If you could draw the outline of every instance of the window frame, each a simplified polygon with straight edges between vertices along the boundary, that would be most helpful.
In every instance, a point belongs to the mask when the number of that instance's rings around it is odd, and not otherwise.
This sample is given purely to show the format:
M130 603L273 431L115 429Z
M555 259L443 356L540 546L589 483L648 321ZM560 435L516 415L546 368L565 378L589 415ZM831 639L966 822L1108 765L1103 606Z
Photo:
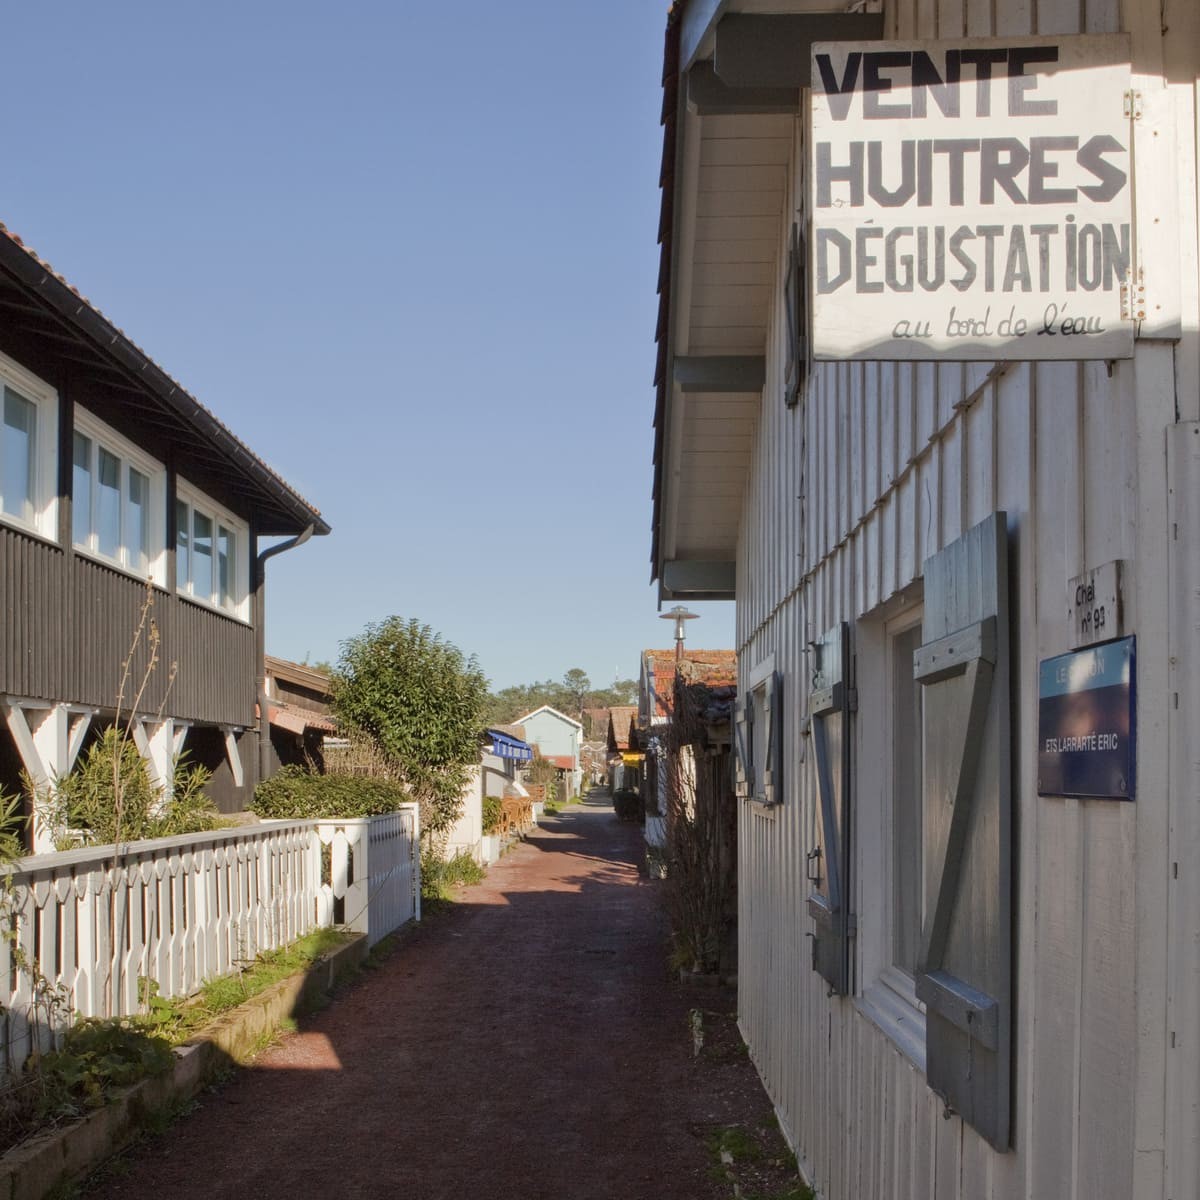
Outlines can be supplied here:
M176 594L183 598L246 624L250 624L250 524L177 475L175 504L170 514L171 544L176 556L175 572L171 582ZM197 511L211 522L212 564L214 591L208 595L197 594L194 588L195 540L195 516ZM235 552L233 556L233 598L231 603L222 603L218 595L220 566L220 532L222 528L235 535ZM186 588L180 587L178 575L178 507L182 503L189 510L188 533L188 580Z
M3 388L8 387L34 406L34 442L29 503L33 517L6 512L0 499L0 523L58 544L59 487L58 482L59 399L57 390L5 354L0 353L0 409L2 409ZM2 468L4 430L3 415L0 411L0 472ZM3 480L0 474L0 498L3 493Z
M76 405L71 444L71 495L72 505L70 539L75 552L145 582L148 577L158 587L165 587L167 548L165 520L167 471L164 465L85 408ZM102 449L120 460L120 522L117 555L108 554L99 546L100 532L97 513L99 456ZM146 570L128 560L130 549L126 542L126 524L130 505L129 470L135 470L148 480L145 513L147 524ZM76 539L75 465L74 456L76 435L89 439L92 449L89 458L89 526L87 543Z
M783 706L782 681L776 672L774 654L768 654L747 675L745 697L745 765L746 793L744 797L760 813L773 815L783 803L782 779L778 778L783 757L781 740L784 730L782 715ZM769 781L767 775L773 748L776 766ZM768 704L774 706L774 712L767 712Z
M860 687L860 721L855 743L859 783L858 836L856 854L858 911L875 915L869 924L872 936L859 939L859 977L863 982L856 1004L923 1073L926 1069L926 1005L917 997L915 977L896 962L898 904L896 711L906 699L898 694L897 646L902 636L923 627L923 591L919 583L888 601L880 618L860 622L858 632ZM923 839L918 842L921 910L926 899ZM921 743L918 752L924 762L923 724L917 725ZM882 728L884 752L880 754L879 732ZM921 916L919 912L916 934L919 944ZM924 809L923 793L915 802ZM872 672L869 686L863 670Z

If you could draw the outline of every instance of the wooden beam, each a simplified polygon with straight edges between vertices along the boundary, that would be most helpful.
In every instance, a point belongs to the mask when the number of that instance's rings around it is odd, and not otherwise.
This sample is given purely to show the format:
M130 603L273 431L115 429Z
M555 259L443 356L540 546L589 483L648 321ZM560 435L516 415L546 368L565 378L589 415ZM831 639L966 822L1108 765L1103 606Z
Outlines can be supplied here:
M227 756L231 770L234 786L240 788L244 786L245 782L242 759L237 741L237 736L234 730L228 728L223 731Z
M812 46L814 42L878 40L884 36L883 13L837 13L775 14L728 13L722 17L716 27L714 61L715 74L723 84L732 89L782 89L810 87L812 75Z
M725 0L693 0L683 8L682 25L680 33L680 65L684 69L690 66L702 47Z
M731 88L717 76L712 61L704 60L695 64L688 73L687 96L689 106L700 116L735 115L792 114L799 112L800 92L799 87L783 88Z
M758 393L765 386L765 356L678 356L674 359L673 378L683 392L733 393Z
M733 598L735 585L735 565L734 561L704 560L672 560L663 563L661 574L663 589L679 597L702 598Z

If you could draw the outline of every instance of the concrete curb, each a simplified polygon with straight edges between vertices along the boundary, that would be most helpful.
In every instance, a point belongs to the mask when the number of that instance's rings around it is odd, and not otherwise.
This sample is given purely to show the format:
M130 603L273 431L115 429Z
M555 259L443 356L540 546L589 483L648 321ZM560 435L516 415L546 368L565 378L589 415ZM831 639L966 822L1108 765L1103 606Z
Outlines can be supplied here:
M331 990L339 979L362 964L368 953L367 937L361 934L304 971L290 976L217 1019L196 1037L175 1050L177 1064L163 1075L146 1079L115 1095L106 1106L70 1125L56 1128L25 1142L0 1158L0 1200L40 1200L72 1181L80 1179L135 1139L149 1120L190 1100L213 1078L234 1064L246 1062L286 1018Z

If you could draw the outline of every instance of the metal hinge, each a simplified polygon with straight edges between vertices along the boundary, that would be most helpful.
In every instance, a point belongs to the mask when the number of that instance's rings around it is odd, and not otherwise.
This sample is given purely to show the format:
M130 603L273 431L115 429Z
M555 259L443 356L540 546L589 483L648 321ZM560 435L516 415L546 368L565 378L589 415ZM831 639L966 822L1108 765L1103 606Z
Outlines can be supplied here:
M850 713L856 713L858 710L858 696L856 688L851 688L847 690L847 708Z
M1146 292L1145 271L1143 267L1138 267L1136 273L1132 270L1128 271L1120 286L1121 319L1140 321L1146 319Z
M1143 114L1142 95L1140 91L1131 89L1124 92L1123 101L1123 116L1135 120L1140 120Z

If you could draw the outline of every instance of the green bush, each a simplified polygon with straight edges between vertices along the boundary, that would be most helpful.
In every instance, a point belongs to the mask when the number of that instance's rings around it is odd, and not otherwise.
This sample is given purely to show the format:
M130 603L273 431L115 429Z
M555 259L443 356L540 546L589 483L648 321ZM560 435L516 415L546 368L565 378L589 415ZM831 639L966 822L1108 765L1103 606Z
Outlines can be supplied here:
M51 828L57 849L66 850L89 844L103 845L210 831L218 827L219 813L203 790L212 775L204 766L187 764L185 755L176 760L173 792L167 797L152 783L146 763L129 734L112 725L89 746L72 772L56 780L54 788L37 794L34 800Z
M492 835L498 833L501 827L503 818L503 804L501 798L489 796L483 799L482 826L482 832L486 835Z
M297 766L287 766L257 786L250 809L261 817L269 819L327 819L367 817L394 811L402 804L410 802L412 798L402 785L394 781L375 777L313 774Z
M426 850L421 857L421 888L423 901L452 900L452 889L458 886L466 886L478 884L485 878L486 872L466 850L460 850L452 859L444 860L431 850Z

